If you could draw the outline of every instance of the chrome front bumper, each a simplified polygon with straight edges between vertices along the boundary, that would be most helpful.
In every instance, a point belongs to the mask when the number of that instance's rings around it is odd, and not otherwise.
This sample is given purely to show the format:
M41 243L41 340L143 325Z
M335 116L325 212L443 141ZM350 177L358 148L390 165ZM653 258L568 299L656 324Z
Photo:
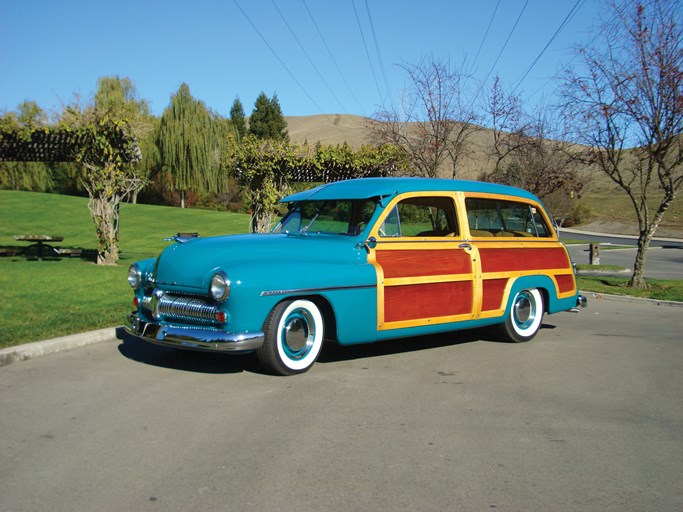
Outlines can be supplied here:
M260 331L249 333L227 333L206 328L175 326L163 325L143 320L133 313L128 316L128 322L125 328L127 333L152 343L164 346L191 350L221 352L248 352L260 348L264 340L264 333Z

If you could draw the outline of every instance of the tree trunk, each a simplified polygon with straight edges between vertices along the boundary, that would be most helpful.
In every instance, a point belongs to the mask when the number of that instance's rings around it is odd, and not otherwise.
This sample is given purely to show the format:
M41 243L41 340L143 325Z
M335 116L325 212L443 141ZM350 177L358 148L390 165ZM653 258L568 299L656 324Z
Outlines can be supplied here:
M267 208L264 208L260 205L254 204L252 205L251 226L251 231L255 233L265 233L269 231L270 225L270 213Z
M632 276L628 283L628 286L639 289L646 289L647 285L644 276L645 265L648 246L652 236L648 233L652 230L648 230L647 232L641 232L638 241L638 248L634 264L634 268Z
M668 195L661 203L652 221L649 225L645 224L640 230L638 241L638 249L635 260L633 274L628 283L629 287L641 289L646 289L647 285L644 276L646 258L649 245L656 232L664 214L674 199Z
M115 265L117 261L119 253L119 249L118 245L119 239L119 210L118 206L119 200L118 195L109 198L100 196L91 198L89 205L91 216L95 224L98 239L97 252L97 259L96 263L99 265Z
M181 208L184 209L185 207L185 190L181 190Z

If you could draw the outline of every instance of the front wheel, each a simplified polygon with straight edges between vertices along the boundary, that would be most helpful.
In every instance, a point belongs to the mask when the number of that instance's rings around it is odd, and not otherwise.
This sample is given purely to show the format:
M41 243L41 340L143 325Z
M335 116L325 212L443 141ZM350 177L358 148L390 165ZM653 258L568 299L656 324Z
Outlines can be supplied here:
M256 352L258 360L265 368L273 373L281 375L289 375L305 372L310 369L317 359L323 344L323 319L319 309L314 303L308 300L294 300L284 301L276 305L269 314L264 324L264 343Z
M544 311L543 298L541 292L537 289L519 291L513 299L511 305L510 310L504 323L500 325L500 330L505 339L514 342L525 342L530 340L536 335L540 328Z

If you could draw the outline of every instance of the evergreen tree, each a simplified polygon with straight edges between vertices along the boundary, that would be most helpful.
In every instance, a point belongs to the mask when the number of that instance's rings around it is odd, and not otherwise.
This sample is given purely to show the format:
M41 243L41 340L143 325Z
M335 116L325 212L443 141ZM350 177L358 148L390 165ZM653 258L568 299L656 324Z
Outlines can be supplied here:
M170 104L162 114L158 138L158 145L162 164L171 177L172 189L181 192L181 207L185 207L185 194L187 190L215 192L219 191L219 178L221 143L220 138L221 126L215 115L210 112L202 102L193 98L188 85L183 83L176 94L172 96Z
M250 118L249 127L249 132L259 139L270 139L278 141L288 142L289 138L286 121L282 113L279 102L275 94L272 99L268 99L262 91L257 98L255 105Z
M230 110L230 119L234 127L238 140L242 140L245 136L247 132L247 128L245 114L241 101L236 97Z

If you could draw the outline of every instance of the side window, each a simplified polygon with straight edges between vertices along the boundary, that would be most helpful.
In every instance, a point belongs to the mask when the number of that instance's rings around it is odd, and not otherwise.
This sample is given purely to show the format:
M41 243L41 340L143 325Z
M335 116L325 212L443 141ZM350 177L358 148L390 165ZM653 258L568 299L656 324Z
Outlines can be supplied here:
M470 231L473 236L494 236L494 232L502 230L502 220L495 200L479 198L466 198L466 207Z
M379 231L379 235L383 237L400 237L401 235L399 220L398 208L394 207L386 218L382 224Z
M534 206L530 206L531 217L535 227L536 232L538 237L550 237L551 233L542 216Z
M470 232L473 237L549 237L551 233L537 208L525 203L484 198L466 198L466 207Z
M457 223L454 204L451 198L445 197L418 197L416 198L409 198L399 202L385 220L380 230L380 236L425 237L452 237L458 235Z

